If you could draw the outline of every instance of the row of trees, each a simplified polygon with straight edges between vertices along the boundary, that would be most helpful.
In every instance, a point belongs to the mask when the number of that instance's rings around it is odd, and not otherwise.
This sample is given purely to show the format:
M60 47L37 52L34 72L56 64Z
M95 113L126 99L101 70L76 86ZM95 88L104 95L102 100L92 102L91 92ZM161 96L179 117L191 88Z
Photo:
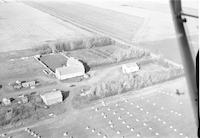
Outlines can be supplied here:
M87 48L98 47L104 46L111 45L115 43L111 38L102 36L97 36L93 37L90 37L82 39L70 40L58 40L54 43L52 44L52 48L55 52L68 51L79 49Z
M113 80L104 80L104 81L97 84L92 88L92 95L95 96L102 98L126 92L130 90L134 90L146 87L154 84L178 77L184 74L183 69L176 67L169 66L171 67L164 70L161 70L161 69L150 71L152 70L146 71L142 71L135 73L127 74L123 74L119 75L117 79Z
M128 47L130 48L122 49L117 49L112 55L112 59L113 57L116 61L117 62L124 61L124 60L136 58L136 59L139 58L147 56L151 55L150 54L150 52L146 50L135 48L137 47Z
M102 36L96 36L92 37L83 38L75 39L69 39L71 40L65 39L61 39L54 41L48 41L48 43L41 44L41 46L35 48L32 50L40 54L48 54L54 52L70 51L73 50L86 48L99 47L104 46L111 45L115 44L115 41L108 37Z

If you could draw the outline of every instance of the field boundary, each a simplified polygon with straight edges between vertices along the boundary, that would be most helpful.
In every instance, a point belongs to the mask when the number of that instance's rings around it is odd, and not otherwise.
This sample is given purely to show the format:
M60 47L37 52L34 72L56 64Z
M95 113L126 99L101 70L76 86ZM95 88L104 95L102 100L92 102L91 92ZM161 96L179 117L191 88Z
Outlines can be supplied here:
M112 36L96 28L97 29L93 29L84 25L82 25L79 23L78 23L69 17L67 18L69 19L64 18L60 16L57 16L52 13L49 13L42 9L38 8L35 7L30 4L25 2L26 3L22 2L25 4L33 8L46 13L47 14L52 16L65 22L71 23L71 24L76 26L87 31L98 34L99 35L105 36L110 38L117 42L118 43L131 47L135 47L136 49L147 50L145 51L150 51L151 56L159 58L158 57L160 56L153 53L149 50L139 47L135 46L129 42L125 40L119 39L121 38L117 38L114 36ZM169 62L174 65L179 67L183 68L183 66L177 63L175 63L175 62L165 58L166 61Z

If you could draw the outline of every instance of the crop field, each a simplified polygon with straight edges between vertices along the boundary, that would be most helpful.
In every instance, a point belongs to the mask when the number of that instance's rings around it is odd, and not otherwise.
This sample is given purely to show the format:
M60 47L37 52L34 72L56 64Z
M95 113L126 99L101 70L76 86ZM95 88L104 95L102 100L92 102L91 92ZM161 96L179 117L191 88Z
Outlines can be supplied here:
M155 86L142 90L142 94L139 95L140 91L134 92L135 94L130 93L123 95L100 100L92 104L92 107L87 108L83 109L78 112L77 111L67 115L65 114L61 115L57 117L39 124L35 126L28 127L33 131L44 138L48 138L50 137L55 138L60 137L58 138L67 137L63 135L65 132L68 137L72 136L75 138L81 138L85 137L90 138L107 138L111 137L120 138L146 137L159 138L164 138L168 137L173 138L196 138L195 133L196 135L193 115L189 100L187 88L182 83L186 81L182 78L166 83L166 85L160 84L162 85ZM22 129L17 132L11 133L7 135L12 136L18 138L32 138L31 134L26 131ZM184 92L184 95L176 95L176 89L178 89L182 92Z
M47 66L54 72L55 72L55 69L59 67L63 67L61 66L66 65L67 59L66 57L60 54L51 54L47 55L44 55L40 58L41 62L42 62Z
M148 49L155 54L159 54L169 59L178 63L182 64L178 41L177 41L173 23L171 16L170 7L168 2L163 4L159 2L142 0L130 1L115 1L111 0L105 1L82 1L80 3L63 1L55 2L56 1L48 2L41 2L34 0L32 2L28 1L27 4L35 8L50 14L56 17L73 23L84 28L97 31L127 42L130 43L136 44L140 47ZM187 18L187 24L186 30L188 34L191 45L195 50L195 54L197 50L199 42L197 38L198 38L198 20L190 18ZM192 10L197 9L193 6L189 6L191 4L186 4L184 8L188 6ZM190 2L193 5L198 2L195 0L195 2ZM83 11L79 9L85 9Z
M123 14L119 12L115 12L111 10L104 9L79 3L71 2L63 1L65 2L58 1L60 2L51 1L47 2L43 1L44 2L39 2L34 0L32 1L26 1L25 3L35 8L50 14L58 18L69 21L73 21L74 22L95 30L102 32L121 39L121 38L125 38L125 40L129 40L134 36L136 35L138 30L139 30L141 24L143 24L144 20L142 17L138 16L131 16L127 14ZM84 9L86 10L81 10Z
M62 21L45 13L19 2L7 2L9 3L4 3L0 4L0 43L1 47L0 48L0 52L4 52L8 51L19 50L34 48L39 46L47 41L50 41L60 39L67 39L84 37L93 36L93 34L89 32L76 27L68 23Z

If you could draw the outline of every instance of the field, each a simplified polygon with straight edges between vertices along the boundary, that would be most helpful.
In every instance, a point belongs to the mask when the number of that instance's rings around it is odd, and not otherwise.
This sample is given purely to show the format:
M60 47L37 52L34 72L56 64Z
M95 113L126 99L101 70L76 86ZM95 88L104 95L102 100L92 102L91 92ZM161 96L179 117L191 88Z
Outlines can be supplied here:
M74 22L82 25L80 26L86 26L93 29L110 35L110 36L114 36L121 39L121 38L125 38L125 40L129 40L134 36L135 36L140 27L141 24L143 24L144 20L142 17L138 16L130 16L127 14L123 14L119 12L113 12L112 10L108 10L95 7L83 4L64 1L64 2L59 1L59 2L50 1L48 2L40 2L36 1L32 0L34 1L26 1L25 3L33 7L63 20L72 21L76 21ZM81 10L84 9L86 10Z
M55 69L59 67L63 67L61 66L66 65L67 61L67 58L64 56L60 54L51 54L49 55L43 55L40 59L41 63L42 62L47 66L54 72L55 72Z
M156 86L151 87L139 91L135 91L134 94L130 92L124 95L109 98L95 102L91 105L92 107L83 109L79 111L73 112L70 114L64 114L29 127L39 135L45 138L51 137L54 138L62 138L64 133L68 131L68 135L78 138L87 137L87 138L100 137L106 136L107 138L110 137L120 138L122 137L126 138L139 137L151 137L155 138L157 137L162 138L166 137L181 138L188 138L192 137L196 138L195 135L197 132L193 131L197 128L194 125L194 121L192 117L192 112L189 101L188 93L187 89L184 84L185 82L184 78L179 78L179 79ZM13 136L17 138L28 138L33 136L24 131L24 128L11 132L7 136ZM178 96L175 92L177 88L182 92L184 92L184 95ZM144 94L136 94L141 92ZM105 105L101 103L104 101Z
M176 35L172 19L169 5L168 1L163 2L159 2L142 0L130 1L131 0L121 1L112 0L102 1L98 0L94 2L90 0L84 0L79 3L75 2L62 1L56 2L53 1L49 2L40 2L33 0L33 2L28 1L27 4L35 8L45 12L56 17L74 24L80 27L85 29L99 32L113 37L123 41L129 43L136 45L143 48L149 49L151 52L162 55L162 56L178 63L182 64L180 53L179 46L177 42ZM187 25L186 30L188 34L190 43L191 43L193 48L197 51L199 42L197 38L198 38L198 20L190 18L187 18ZM197 11L196 7L194 7L197 2L196 0L190 3L186 1L186 3L184 8L192 10ZM84 9L84 11L80 11L80 9Z
M4 3L0 4L0 22L1 20L0 27L0 43L1 47L0 48L0 52L28 49L37 47L45 43L53 40L62 39L68 39L86 37L91 36L94 34L87 31L85 31L70 24L62 21L43 12L38 11L38 10L19 2L7 2L9 3Z

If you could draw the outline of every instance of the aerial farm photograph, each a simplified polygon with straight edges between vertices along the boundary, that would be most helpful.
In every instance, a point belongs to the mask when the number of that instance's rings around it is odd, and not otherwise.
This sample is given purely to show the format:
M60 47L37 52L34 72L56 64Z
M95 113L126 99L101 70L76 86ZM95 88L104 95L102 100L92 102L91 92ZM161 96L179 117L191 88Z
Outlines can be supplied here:
M199 0L0 0L0 138L198 138L199 122L199 26Z

